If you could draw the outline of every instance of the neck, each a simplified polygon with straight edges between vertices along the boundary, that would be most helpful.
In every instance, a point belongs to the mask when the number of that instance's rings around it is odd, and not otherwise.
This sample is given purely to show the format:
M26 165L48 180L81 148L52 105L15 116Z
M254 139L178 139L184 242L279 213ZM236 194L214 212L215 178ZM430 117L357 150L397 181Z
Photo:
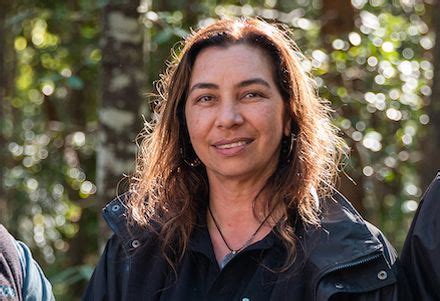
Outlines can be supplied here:
M226 256L233 250L241 250L248 244L254 243L262 239L269 233L276 222L277 211L275 211L270 214L267 205L267 201L270 197L264 189L270 174L260 175L257 177L226 177L208 172L209 188L209 204L212 215L215 219L224 237L224 241L219 233L211 216L207 214L208 227L216 257L221 266ZM272 215L265 220L269 214ZM226 246L225 239L229 247Z
M268 198L267 193L263 190L266 180L255 183L231 181L217 181L209 177L210 191L209 205L212 215L207 214L208 226L217 260L221 266L227 254L231 253L232 250L241 250L249 244L255 243L265 237L271 230L274 223L273 215L268 217L269 213L266 207L266 202ZM224 237L224 240L221 236L217 228L218 227ZM218 225L216 226L212 216ZM223 242L226 241L229 247Z
M240 230L244 230L243 233L250 233L259 223L264 217L264 206L265 200L263 194L263 192L259 194L259 190L250 190L234 191L226 189L220 190L218 191L210 191L210 196L209 205L218 223L226 233L230 232L234 233L233 236L237 235Z
M250 181L230 180L220 179L216 177L209 177L209 192L210 190L209 200L211 209L215 212L219 219L219 221L225 217L229 220L237 215L238 220L242 220L245 216L251 218L254 212L259 215L265 211L265 193L263 190L267 177L257 181Z

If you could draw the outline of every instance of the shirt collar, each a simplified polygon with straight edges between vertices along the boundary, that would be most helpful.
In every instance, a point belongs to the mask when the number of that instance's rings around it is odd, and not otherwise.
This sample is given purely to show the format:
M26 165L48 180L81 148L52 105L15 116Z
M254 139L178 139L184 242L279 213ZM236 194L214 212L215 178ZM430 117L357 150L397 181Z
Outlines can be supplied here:
M208 229L207 224L207 208L205 204L198 212L197 219L197 223L195 226L189 241L188 248L189 251L198 252L203 254L207 257L213 261L216 261L211 239ZM272 248L275 244L280 245L282 244L281 240L275 232L275 230L271 230L263 239L248 246L243 250L239 253L245 253L249 251L262 250L268 249Z

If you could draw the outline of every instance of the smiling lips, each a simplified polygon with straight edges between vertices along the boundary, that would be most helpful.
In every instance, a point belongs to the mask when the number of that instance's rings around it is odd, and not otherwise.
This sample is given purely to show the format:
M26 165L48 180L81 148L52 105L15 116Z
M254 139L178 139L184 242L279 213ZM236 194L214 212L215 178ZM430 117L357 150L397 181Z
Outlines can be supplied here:
M240 139L236 139L227 141L226 140L220 141L214 144L213 145L217 151L223 155L229 156L238 154L239 153L244 149L246 145L250 145L249 144L254 141L252 139L244 138L238 138Z
M247 144L247 142L243 141L238 141L240 142L235 142L227 144L219 145L216 146L217 148L222 149L226 149L236 147L242 146Z

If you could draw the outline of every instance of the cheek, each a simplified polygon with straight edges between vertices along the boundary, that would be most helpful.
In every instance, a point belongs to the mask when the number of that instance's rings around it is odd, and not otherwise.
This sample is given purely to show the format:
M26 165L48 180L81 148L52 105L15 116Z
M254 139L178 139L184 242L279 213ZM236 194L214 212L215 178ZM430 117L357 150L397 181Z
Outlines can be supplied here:
M192 132L194 131L195 127L195 121L194 114L190 113L187 113L189 109L185 108L185 121L188 133L192 136Z
M186 119L188 131L191 136L195 136L206 135L210 130L213 126L215 119L216 114L215 110L209 109L201 109L192 107L190 113L186 115Z
M187 119L187 128L192 144L196 144L200 140L203 135L203 123L201 119L199 118L194 118L194 116L192 116L192 118Z
M285 118L284 118L282 110L277 108L269 108L263 112L261 113L259 118L260 122L264 122L265 124L264 128L265 127L269 133L271 133L274 139L277 139L279 135L283 135L285 128Z

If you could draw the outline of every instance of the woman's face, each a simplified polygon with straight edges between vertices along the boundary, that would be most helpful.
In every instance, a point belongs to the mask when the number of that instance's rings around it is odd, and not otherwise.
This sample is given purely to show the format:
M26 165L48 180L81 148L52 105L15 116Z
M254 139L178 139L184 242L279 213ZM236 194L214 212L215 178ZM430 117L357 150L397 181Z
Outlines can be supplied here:
M290 120L285 112L285 106L279 91L274 81L273 69L269 58L261 49L243 44L226 47L209 47L201 51L196 58L190 80L188 97L185 104L185 116L191 143L197 155L206 167L208 178L216 177L221 180L250 180L270 176L275 170L278 163L281 139L283 134L288 135L290 131Z

